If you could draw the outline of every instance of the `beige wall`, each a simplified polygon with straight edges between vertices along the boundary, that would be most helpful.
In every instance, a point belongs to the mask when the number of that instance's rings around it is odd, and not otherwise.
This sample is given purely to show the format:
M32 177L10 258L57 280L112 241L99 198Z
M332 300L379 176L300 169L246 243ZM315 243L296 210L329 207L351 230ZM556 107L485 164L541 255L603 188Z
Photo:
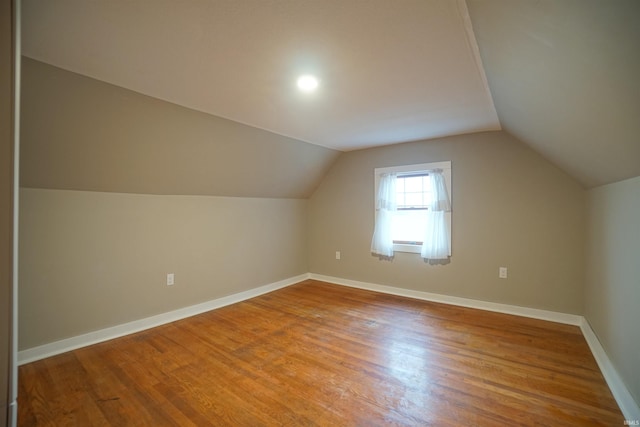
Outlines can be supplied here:
M488 301L580 314L583 308L585 192L576 181L504 132L488 132L422 142L409 143L346 153L340 157L311 198L309 204L309 266L311 272L356 280ZM374 167L452 160L453 201L452 263L444 266L429 266L415 254L398 253L392 262L380 261L369 253L374 217ZM498 266L508 266L509 279L498 279ZM342 260L335 260L335 251L341 251Z
M214 299L307 272L306 233L306 200L339 153L323 148L165 102L26 58L23 70L21 169L21 194L19 347L24 349ZM176 273L176 286L166 287L166 273Z
M640 176L632 179L592 189L588 193L588 240L585 315L610 359L636 401L640 405L640 323L638 314L640 313Z
M303 198L311 194L339 152L189 109L51 66L25 57L23 69L21 168L21 185L29 187L150 194L173 194L251 197Z
M20 254L19 348L24 349L173 310L250 289L307 272L306 233L306 200L263 199L198 196L166 196L35 189L21 189ZM166 273L175 273L175 286L166 286Z

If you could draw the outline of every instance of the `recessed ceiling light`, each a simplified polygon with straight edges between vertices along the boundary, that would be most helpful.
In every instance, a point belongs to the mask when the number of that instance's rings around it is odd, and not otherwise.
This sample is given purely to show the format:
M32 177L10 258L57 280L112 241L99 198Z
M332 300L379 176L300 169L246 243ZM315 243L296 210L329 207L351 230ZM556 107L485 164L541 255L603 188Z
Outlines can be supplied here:
M297 85L299 89L305 92L312 92L317 88L319 83L317 78L311 75L304 75L299 77L297 81Z

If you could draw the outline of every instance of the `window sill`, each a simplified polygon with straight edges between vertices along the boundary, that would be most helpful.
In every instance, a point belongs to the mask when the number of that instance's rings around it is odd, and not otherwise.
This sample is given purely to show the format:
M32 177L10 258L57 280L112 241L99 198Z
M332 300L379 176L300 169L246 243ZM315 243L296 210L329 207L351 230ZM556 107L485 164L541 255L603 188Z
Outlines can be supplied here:
M394 251L397 252L416 253L420 254L421 252L422 245L406 244L394 244Z
M411 253L421 254L422 246L422 244L394 244L394 252L398 252ZM448 256L451 257L451 251Z

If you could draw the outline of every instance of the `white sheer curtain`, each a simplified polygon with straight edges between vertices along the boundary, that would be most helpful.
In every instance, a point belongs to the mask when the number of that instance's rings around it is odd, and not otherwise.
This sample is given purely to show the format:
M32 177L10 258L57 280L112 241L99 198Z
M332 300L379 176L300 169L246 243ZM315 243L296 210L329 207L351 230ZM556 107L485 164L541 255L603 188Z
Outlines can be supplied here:
M449 243L450 241L450 231L445 212L451 211L451 205L444 177L441 170L429 171L429 180L431 184L434 197L432 202L428 208L427 214L425 234L421 251L421 256L426 260L441 260L448 259L450 251Z
M394 255L393 245L392 226L393 215L396 211L396 187L397 175L394 173L386 173L381 175L379 182L378 192L376 196L376 213L374 233L371 244L371 252L379 256L390 257Z

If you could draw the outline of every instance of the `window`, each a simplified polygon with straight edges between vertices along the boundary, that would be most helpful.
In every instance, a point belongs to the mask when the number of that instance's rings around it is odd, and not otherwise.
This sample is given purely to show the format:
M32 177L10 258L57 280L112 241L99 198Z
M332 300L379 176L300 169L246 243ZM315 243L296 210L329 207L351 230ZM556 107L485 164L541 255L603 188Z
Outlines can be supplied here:
M451 162L442 162L375 169L376 221L376 228L372 242L372 252L379 255L393 256L393 251L419 253L432 253L423 249L425 240L427 240L427 246L433 244L432 239L446 239L446 256L451 256L451 211L449 202L451 197ZM434 187L435 182L443 183L446 190L446 206L436 200L436 196L442 197L442 192L438 192ZM387 196L389 204L381 205L380 194L381 180L391 178L393 182L383 182ZM389 247L380 251L377 248L376 236L386 242ZM441 223L443 227L433 225L434 217ZM435 180L434 174L439 174L440 181Z
M408 175L398 174L396 179L396 212L392 220L392 236L394 244L400 244L421 245L423 241L425 233L425 215L433 199L433 193L428 173L412 173Z

